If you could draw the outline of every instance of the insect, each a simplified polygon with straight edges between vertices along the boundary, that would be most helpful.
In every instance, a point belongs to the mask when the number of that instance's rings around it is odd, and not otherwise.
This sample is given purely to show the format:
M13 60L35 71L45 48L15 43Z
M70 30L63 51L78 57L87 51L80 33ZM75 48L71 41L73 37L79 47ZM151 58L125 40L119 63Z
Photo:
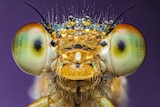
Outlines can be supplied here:
M67 21L63 23L59 24L51 24L46 21L39 11L29 4L25 3L34 9L40 15L44 22L44 24L38 23L37 22L24 25L16 34L13 41L12 48L12 53L15 61L18 66L26 73L37 76L35 83L32 89L38 94L38 98L32 103L27 106L30 107L124 107L127 99L127 83L126 76L127 76L133 73L140 67L143 62L145 58L146 52L146 45L145 40L141 32L137 28L132 25L123 23L116 25L116 21L127 11L131 9L132 7L123 12L116 20L106 21L100 24L95 23L89 16L78 18L73 16L69 16Z

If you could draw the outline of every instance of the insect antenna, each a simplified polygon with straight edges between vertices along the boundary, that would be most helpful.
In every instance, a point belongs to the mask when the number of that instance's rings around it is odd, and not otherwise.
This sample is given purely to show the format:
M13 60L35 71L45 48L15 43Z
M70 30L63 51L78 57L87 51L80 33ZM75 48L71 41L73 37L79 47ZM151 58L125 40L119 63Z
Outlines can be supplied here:
M135 4L133 5L129 8L122 12L113 22L113 23L108 26L106 30L106 34L108 34L113 30L114 26L114 25L117 21L117 19L118 21L120 17L130 10L136 6Z
M23 3L27 5L37 12L40 16L42 19L43 20L45 29L49 32L48 33L52 34L53 30L54 31L51 26L45 19L41 13L34 7L26 2L23 1Z

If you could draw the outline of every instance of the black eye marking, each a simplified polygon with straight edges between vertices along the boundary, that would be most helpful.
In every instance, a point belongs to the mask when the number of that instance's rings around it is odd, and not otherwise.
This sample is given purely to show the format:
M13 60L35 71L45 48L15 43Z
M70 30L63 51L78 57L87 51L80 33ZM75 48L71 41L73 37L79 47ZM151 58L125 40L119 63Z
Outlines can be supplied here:
M76 68L79 68L80 67L80 63L76 63Z
M92 63L88 64L93 67L93 64Z
M53 39L51 42L51 45L55 47L57 45L55 41Z
M34 43L34 50L35 48L38 52L42 47L42 41L39 39L37 39Z
M81 44L76 44L75 43L74 48L78 48L78 49L82 48Z
M120 40L117 45L118 45L118 47L119 51L123 51L125 49L125 45L124 41Z
M103 47L107 45L108 44L104 41L103 41L99 43L101 44L100 45Z

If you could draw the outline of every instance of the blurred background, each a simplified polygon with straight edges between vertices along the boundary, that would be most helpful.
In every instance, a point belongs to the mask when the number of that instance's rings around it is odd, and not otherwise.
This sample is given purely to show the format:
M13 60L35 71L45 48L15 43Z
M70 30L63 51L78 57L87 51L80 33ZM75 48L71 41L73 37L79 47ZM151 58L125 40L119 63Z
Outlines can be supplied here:
M52 9L56 10L57 14L57 18L61 19L61 13L69 15L70 13L69 9L73 6L75 7L77 13L88 6L93 6L96 8L89 8L88 12L90 11L91 16L99 15L100 10L105 18L106 15L107 7L111 7L111 12L118 15L126 9L134 4L137 6L131 10L126 14L122 17L125 23L129 23L134 25L138 27L143 33L146 39L147 45L147 53L146 60L137 72L132 75L128 77L129 89L129 103L128 107L159 107L160 87L160 61L159 63L160 57L160 47L159 43L160 37L159 33L160 19L160 0L65 0L23 0L29 3L39 10L41 13L46 15L47 11ZM0 71L1 69L0 78L0 107L26 107L31 101L28 95L28 90L31 85L33 81L33 77L22 72L17 66L14 61L12 57L11 50L11 46L12 40L17 30L22 26L30 22L41 22L41 19L39 15L29 7L24 4L21 0L1 0L0 3L0 51ZM64 13L64 9L66 12ZM112 13L109 15L113 15Z

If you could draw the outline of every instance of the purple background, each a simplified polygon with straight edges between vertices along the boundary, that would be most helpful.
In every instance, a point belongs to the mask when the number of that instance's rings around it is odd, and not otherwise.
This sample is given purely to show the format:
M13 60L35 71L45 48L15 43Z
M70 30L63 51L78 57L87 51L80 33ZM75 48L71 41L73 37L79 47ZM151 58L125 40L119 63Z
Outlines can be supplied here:
M160 55L160 45L157 44L160 38L160 28L159 30L160 22L160 5L159 0L91 0L86 0L86 4L93 4L93 1L95 1L96 7L97 8L103 7L105 10L108 5L112 4L112 7L114 7L117 14L119 14L127 8L133 4L137 4L137 6L126 14L123 17L126 23L130 23L138 27L142 31L145 36L147 43L147 54L146 59L142 67L134 74L129 77L129 99L130 99L128 107L159 107L160 98L160 61L159 63ZM28 89L32 83L33 77L24 73L18 68L13 60L11 53L11 43L14 36L17 30L23 25L30 22L34 22L41 21L40 16L27 6L23 4L21 0L1 0L0 5L0 51L0 68L1 72L0 77L0 107L26 107L30 103L30 99L27 94ZM61 11L62 7L72 4L81 8L84 0L69 0L70 2L67 0L34 0L36 1L30 0L24 0L31 4L38 9L44 14L45 12L45 8L54 6L57 2L59 11Z

